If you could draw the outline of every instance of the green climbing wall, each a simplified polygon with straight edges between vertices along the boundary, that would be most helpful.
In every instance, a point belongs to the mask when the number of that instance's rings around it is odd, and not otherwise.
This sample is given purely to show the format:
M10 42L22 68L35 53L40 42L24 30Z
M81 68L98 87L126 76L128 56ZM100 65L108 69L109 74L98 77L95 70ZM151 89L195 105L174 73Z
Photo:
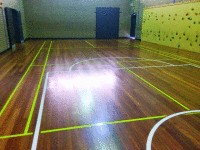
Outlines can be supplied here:
M154 8L150 8L144 9L143 15L142 32L142 38L141 36L142 41L145 41L155 43L162 45L178 48L200 53L200 2L196 2L192 3L185 3L166 6L162 6Z

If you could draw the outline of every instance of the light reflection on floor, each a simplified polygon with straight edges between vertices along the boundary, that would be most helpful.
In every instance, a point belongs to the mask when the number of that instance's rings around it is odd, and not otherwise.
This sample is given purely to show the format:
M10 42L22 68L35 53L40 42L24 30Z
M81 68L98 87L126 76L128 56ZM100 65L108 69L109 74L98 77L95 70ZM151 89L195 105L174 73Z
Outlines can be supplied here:
M56 114L58 116L57 121L61 118L69 118L73 120L76 125L88 123L96 124L99 123L113 120L117 119L119 113L117 107L113 101L114 100L119 100L116 97L116 88L119 78L116 74L116 72L111 70L101 70L99 71L91 71L69 72L57 73L50 75L48 80L47 97L46 103L50 107L47 109L53 113L51 114ZM61 126L65 126L64 124ZM56 125L56 119L55 122Z
M56 86L63 89L70 90L74 89L75 88L82 89L91 88L89 89L100 88L104 88L104 87L108 88L112 88L115 86L116 78L115 74L111 71L106 71L100 72L94 71L96 72L82 73L75 73L73 74L69 73L65 75L61 74L59 75L58 73L55 79L49 83L49 88L52 89L56 88ZM69 74L71 75L68 75Z
M92 136L92 140L94 147L92 148L97 149L104 150L113 149L118 150L123 149L122 147L122 143L121 143L118 133L113 129L114 128L108 125L103 125L102 127L101 123L98 123L100 126L95 127L87 131L87 134L91 136Z

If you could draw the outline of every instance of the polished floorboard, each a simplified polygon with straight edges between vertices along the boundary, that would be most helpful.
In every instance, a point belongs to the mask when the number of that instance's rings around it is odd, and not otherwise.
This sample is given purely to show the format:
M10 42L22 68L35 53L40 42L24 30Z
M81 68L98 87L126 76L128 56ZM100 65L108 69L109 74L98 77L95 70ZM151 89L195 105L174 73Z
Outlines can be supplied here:
M167 116L180 112L196 110L200 110L200 54L179 49L171 48L150 43L131 40L127 39L109 40L29 40L22 44L17 46L16 51L6 51L0 55L0 150L28 150L33 148L34 134L39 131L38 139L36 144L38 150L61 150L68 149L115 150L146 149L147 138L151 130L156 123ZM191 113L175 117L166 121L156 130L152 143L152 149L189 149L196 150L200 149L200 117L199 113ZM37 115L42 110L41 118ZM36 127L41 120L40 127Z

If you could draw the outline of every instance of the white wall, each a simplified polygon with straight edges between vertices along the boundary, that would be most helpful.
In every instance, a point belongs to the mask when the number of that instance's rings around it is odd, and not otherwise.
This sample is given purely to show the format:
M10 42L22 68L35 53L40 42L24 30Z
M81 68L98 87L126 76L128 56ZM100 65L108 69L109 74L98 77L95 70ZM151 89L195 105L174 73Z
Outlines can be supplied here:
M120 17L120 36L123 37L130 33L130 0L42 0L38 1L30 0L24 0L24 2L26 17L27 32L29 37L34 38L95 38L95 34L96 16L95 12L97 7L120 7L121 12Z

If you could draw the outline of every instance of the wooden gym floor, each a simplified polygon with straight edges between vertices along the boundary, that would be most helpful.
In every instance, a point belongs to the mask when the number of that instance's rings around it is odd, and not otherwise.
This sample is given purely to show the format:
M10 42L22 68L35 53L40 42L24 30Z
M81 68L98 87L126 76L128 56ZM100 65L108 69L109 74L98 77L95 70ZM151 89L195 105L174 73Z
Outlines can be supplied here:
M158 127L153 137L152 146L153 149L190 149L194 150L200 148L200 117L199 113L188 113L184 111L200 110L200 54L180 50L143 42L138 42L127 39L120 39L118 40L49 40L45 41L41 40L29 40L22 45L18 45L15 52L8 51L0 55L0 150L18 149L23 150L34 149L43 150L50 149L54 150L75 149L109 149L113 150L124 149L146 149L147 138L154 125L167 116L180 112L186 113L167 120Z

